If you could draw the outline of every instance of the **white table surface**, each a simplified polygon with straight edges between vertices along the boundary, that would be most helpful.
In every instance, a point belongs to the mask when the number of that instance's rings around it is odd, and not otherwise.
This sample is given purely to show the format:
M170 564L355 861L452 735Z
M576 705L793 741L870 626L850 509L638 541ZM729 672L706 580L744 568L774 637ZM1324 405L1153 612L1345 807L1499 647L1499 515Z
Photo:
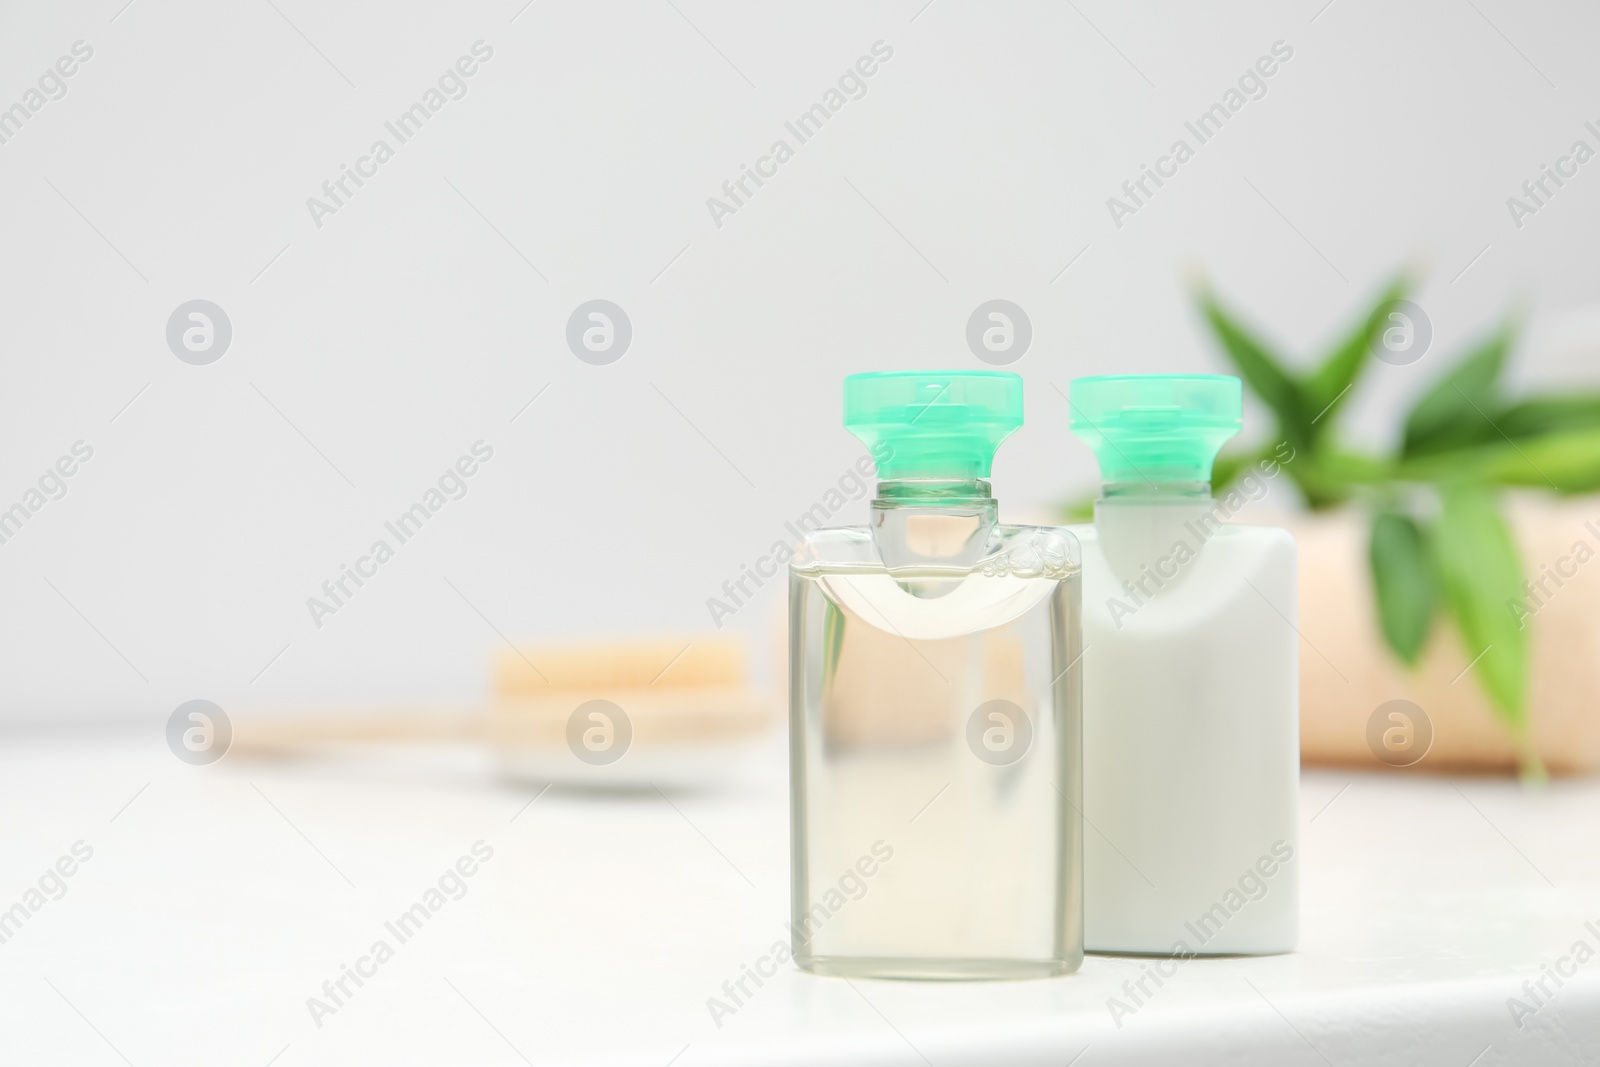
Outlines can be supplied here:
M199 769L173 759L154 728L137 737L7 734L0 757L0 910L9 907L80 838L94 853L0 950L0 1063L38 1065L555 1064L1036 1064L1223 1063L1472 1065L1594 1063L1600 1055L1600 958L1588 963L1519 1031L1506 1002L1581 939L1600 949L1600 851L1600 783L1567 781L1533 793L1505 780L1307 772L1302 791L1303 937L1299 952L1281 957L1190 961L1135 1015L1114 1026L1106 1004L1141 962L1090 956L1078 975L1038 981L934 984L824 979L785 968L718 1029L705 1001L785 933L788 876L785 774L780 737L725 790L693 796L543 794L495 779L484 756L265 764L233 758ZM477 840L495 850L467 886L318 1028L306 1001L360 955Z

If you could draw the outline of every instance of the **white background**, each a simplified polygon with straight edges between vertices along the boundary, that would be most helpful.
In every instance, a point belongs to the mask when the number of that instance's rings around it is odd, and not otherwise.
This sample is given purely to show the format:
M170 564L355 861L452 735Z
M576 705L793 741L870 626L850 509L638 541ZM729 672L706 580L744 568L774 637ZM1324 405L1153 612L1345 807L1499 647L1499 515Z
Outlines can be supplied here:
M536 639L709 626L706 598L768 547L862 452L839 426L840 378L861 369L980 366L964 343L966 319L982 300L1009 298L1031 315L1033 346L1013 368L1026 376L1029 425L1001 450L994 483L1011 516L1035 515L1093 483L1088 453L1068 433L1060 387L1089 372L1225 370L1197 323L1184 279L1200 269L1267 334L1309 359L1403 263L1419 267L1435 348L1414 367L1374 366L1348 415L1352 437L1376 448L1446 356L1516 303L1532 315L1516 374L1524 383L1592 378L1600 162L1592 162L1519 231L1505 201L1600 119L1599 12L1576 3L1471 2L1115 5L1107 3L580 3L344 4L109 1L0 8L0 108L13 104L79 39L94 56L0 151L0 508L11 505L80 438L95 456L0 552L0 716L22 720L157 717L195 696L233 704L469 698L481 692L495 632ZM481 438L495 457L343 610L316 629L305 602ZM1105 202L1281 39L1294 59L1134 217L1115 228ZM479 39L495 50L467 87L319 230L305 205ZM894 57L736 216L716 227L705 203L881 39ZM612 366L582 364L564 344L567 316L591 298L615 300L632 317L633 346ZM167 316L195 297L221 304L234 326L230 350L210 367L180 363L164 341ZM775 582L732 621L765 649L783 591Z

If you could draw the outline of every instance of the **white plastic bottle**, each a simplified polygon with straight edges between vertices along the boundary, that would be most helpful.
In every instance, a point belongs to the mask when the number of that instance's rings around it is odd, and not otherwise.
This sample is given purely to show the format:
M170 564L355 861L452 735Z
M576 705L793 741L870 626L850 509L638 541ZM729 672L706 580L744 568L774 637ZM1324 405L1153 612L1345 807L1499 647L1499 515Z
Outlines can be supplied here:
M1097 454L1104 484L1092 525L1073 527L1083 551L1083 645L1085 944L1087 951L1172 955L1265 954L1291 951L1298 940L1298 650L1295 543L1285 530L1223 521L1294 456L1287 446L1248 469L1235 493L1214 500L1209 480L1216 451L1241 427L1242 395L1238 378L1154 375L1082 378L1071 386L1071 427Z

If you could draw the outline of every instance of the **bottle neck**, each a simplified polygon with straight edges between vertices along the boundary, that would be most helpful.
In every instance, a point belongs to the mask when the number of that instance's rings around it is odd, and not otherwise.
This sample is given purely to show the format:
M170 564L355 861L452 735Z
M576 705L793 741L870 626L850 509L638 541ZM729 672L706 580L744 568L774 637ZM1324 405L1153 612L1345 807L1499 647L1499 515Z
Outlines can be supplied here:
M877 495L873 502L874 509L931 508L936 509L971 509L975 507L986 507L992 512L997 506L988 480L975 479L901 479L880 481L877 485Z
M971 566L984 556L998 519L998 508L987 479L902 479L880 481L872 505L871 529L880 557L890 569L921 566L946 567Z
M1177 543L1186 544L1193 555L1199 555L1220 524L1209 481L1130 481L1105 482L1102 495L1094 504L1094 525L1109 567L1118 580L1137 581L1147 568L1172 554Z

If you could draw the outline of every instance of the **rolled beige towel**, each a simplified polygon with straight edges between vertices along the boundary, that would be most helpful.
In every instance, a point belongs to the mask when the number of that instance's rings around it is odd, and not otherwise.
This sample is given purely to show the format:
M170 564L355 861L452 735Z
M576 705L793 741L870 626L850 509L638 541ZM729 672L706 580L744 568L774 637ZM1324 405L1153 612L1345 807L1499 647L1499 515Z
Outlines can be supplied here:
M1368 744L1368 722L1377 707L1395 698L1411 701L1425 712L1433 727L1432 748L1413 769L1512 771L1516 765L1516 748L1468 667L1471 656L1448 621L1438 620L1415 670L1407 668L1387 649L1378 626L1368 562L1368 518L1355 510L1320 516L1301 516L1287 522L1299 545L1301 660L1301 744L1304 763L1384 768ZM1551 593L1526 621L1529 634L1529 706L1534 747L1551 773L1589 773L1600 769L1600 497L1565 500L1521 496L1510 500L1509 516L1524 563L1524 576L1535 580L1559 570L1572 574L1545 581Z

